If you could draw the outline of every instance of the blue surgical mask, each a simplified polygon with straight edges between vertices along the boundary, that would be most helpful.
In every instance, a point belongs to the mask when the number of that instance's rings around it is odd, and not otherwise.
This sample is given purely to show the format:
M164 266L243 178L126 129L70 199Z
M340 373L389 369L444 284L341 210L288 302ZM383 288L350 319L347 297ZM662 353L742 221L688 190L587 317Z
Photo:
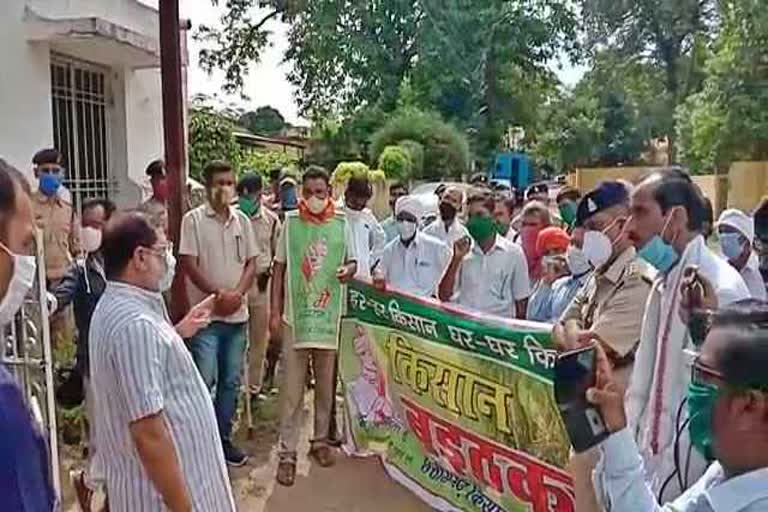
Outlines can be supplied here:
M743 249L742 236L740 233L730 232L728 233L720 233L719 236L720 247L723 254L728 260L734 260L741 256Z
M638 256L643 259L658 270L659 272L666 273L670 270L679 259L679 255L670 243L666 242L662 236L666 230L671 217L671 211L670 215L665 223L661 233L653 236L638 252Z
M42 173L39 177L39 189L41 193L48 197L53 197L57 192L61 184L61 174L46 173Z

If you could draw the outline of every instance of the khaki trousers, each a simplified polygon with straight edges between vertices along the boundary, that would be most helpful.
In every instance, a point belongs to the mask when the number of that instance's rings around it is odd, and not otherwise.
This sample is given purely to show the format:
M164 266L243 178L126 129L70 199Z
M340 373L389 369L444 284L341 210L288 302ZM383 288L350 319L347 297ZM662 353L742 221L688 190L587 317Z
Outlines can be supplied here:
M314 436L313 443L325 443L328 436L332 403L335 390L333 381L337 351L327 349L296 349L292 329L289 325L283 324L282 330L283 346L283 378L280 388L280 449L282 457L295 457L300 430L303 423L303 413L304 395L309 365L312 361L315 382L314 397Z
M269 328L268 324L269 314L269 294L265 292L257 298L253 299L249 302L249 313L248 328L249 344L247 369L249 377L247 381L253 387L261 388L263 383L264 373L264 362L269 342Z

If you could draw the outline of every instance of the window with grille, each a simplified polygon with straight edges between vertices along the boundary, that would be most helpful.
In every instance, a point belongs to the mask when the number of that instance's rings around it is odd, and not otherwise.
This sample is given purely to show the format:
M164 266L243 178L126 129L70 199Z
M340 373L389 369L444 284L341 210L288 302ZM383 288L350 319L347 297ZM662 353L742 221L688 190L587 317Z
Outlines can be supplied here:
M59 55L51 55L52 108L54 144L62 153L64 166L66 170L64 184L69 189L78 208L86 198L109 197L116 193L116 185L109 168L109 127L108 95L109 91L107 70L98 66Z

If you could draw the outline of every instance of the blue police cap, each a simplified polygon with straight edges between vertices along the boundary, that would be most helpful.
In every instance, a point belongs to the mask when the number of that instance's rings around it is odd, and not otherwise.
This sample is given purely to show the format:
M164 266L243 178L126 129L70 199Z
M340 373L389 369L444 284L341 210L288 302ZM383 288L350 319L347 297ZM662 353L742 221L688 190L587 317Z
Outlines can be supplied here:
M599 212L619 204L625 203L629 196L629 191L627 185L622 182L613 180L602 182L595 188L582 197L577 207L576 224L578 226L582 225L589 217Z

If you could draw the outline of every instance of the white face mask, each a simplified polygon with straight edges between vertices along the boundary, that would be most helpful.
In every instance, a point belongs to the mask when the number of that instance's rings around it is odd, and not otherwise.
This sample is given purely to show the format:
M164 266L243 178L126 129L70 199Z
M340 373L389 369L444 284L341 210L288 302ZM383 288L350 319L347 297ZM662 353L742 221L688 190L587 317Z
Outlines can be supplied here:
M0 301L0 327L10 323L15 315L21 307L26 296L33 284L37 268L35 256L27 256L14 254L6 247L0 243L0 249L8 253L13 258L13 273L7 290L5 295Z
M407 221L397 221L397 229L400 236L401 240L407 241L413 238L415 234L417 229L417 225L415 222Z
M98 251L101 245L102 239L102 231L98 229L88 226L81 228L81 248L87 253L92 253Z
M316 215L322 212L326 206L328 200L319 198L313 195L308 199L306 201L308 207L311 212Z
M611 257L613 250L613 242L605 233L613 226L616 221L610 224L602 231L589 230L585 232L582 246L582 250L592 265L596 269L602 267Z
M160 292L164 292L170 289L175 276L176 260L170 248L165 251L165 272L161 279L159 283L159 288Z
M565 255L567 265L572 275L577 276L581 275L591 270L592 267L587 257L581 249L570 244Z

